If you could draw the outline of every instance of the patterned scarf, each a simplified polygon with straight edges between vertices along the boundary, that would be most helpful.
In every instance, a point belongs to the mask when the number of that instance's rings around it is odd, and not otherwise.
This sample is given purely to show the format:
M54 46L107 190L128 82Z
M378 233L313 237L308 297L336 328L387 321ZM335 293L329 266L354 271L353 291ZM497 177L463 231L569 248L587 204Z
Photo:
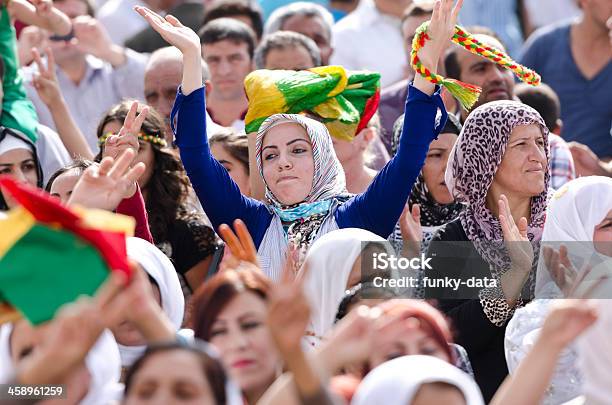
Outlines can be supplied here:
M328 131L324 125L316 121L301 115L283 114L276 114L265 120L258 131L256 141L256 157L258 169L265 183L263 172L262 155L263 138L271 128L284 123L296 123L305 129L311 142L314 165L314 174L312 187L309 194L303 202L289 206L282 204L274 195L266 183L266 198L271 203L271 208L279 217L283 225L287 242L298 249L301 263L308 248L317 236L318 231L325 220L331 213L336 201L343 201L350 196L346 190L345 177L343 169L335 154L332 141Z
M486 197L496 172L503 158L512 130L519 125L537 124L541 127L547 162L549 158L548 145L548 131L543 120L537 111L526 105L513 101L495 101L480 106L471 113L464 124L463 129L451 153L445 175L445 180L450 192L457 200L468 204L459 216L464 231L480 255L489 265L492 276L498 280L510 267L510 259L504 246L503 234L499 220L486 206ZM531 214L527 233L536 253L532 268L536 268L539 247L544 225L547 202L547 186L541 193L531 199ZM502 325L513 311L498 298L503 296L501 290L491 291L482 289L480 296L485 312L490 320L497 325ZM533 270L525 287L531 289L535 272ZM546 164L544 184L549 184L550 172ZM482 301L491 301L492 296L497 304L492 306Z

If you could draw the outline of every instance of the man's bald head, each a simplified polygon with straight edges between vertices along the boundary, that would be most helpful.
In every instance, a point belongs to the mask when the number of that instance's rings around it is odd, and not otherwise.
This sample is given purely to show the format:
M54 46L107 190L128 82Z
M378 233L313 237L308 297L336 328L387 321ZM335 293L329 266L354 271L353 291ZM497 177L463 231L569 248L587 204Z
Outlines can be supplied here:
M183 60L182 53L175 47L165 47L157 50L151 54L145 70L144 79L145 98L147 103L158 111L165 118L167 126L168 125L172 108L176 95L177 90L180 85L182 80ZM210 74L206 63L202 60L203 79L204 83L210 79Z

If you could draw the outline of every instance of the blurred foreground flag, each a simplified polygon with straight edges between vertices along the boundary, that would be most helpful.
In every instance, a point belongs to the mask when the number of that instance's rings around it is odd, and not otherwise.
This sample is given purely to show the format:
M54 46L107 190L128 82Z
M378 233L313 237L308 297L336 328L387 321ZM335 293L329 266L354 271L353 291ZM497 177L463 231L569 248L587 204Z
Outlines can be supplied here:
M120 271L129 276L130 269L128 264L125 237L133 235L135 219L101 210L89 210L72 207L68 208L42 190L18 183L10 177L0 175L0 187L4 196L9 195L20 205L10 211L5 218L0 219L0 310L16 310L35 325L52 319L59 307L76 299L81 295L93 295L108 276L110 271Z

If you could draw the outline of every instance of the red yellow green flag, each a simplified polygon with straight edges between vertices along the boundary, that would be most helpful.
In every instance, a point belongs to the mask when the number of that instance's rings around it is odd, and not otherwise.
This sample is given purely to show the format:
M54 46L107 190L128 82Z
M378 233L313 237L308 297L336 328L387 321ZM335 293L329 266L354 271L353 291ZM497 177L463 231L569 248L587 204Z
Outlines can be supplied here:
M110 271L120 271L129 276L130 272L127 257L125 238L133 234L134 226L133 218L115 214L105 211L66 207L45 192L17 182L6 176L0 176L0 183L3 193L9 193L20 206L11 210L5 219L0 219L0 304L8 303L35 325L50 320L61 306L76 299L81 295L93 295L108 276Z
M365 128L378 107L380 96L380 73L364 71L346 71L342 66L325 66L299 71L277 70L258 70L251 73L245 78L245 90L250 103L245 120L245 132L250 133L256 132L268 116L280 113L297 114L303 113L310 114L325 124L332 136L350 141L361 129Z

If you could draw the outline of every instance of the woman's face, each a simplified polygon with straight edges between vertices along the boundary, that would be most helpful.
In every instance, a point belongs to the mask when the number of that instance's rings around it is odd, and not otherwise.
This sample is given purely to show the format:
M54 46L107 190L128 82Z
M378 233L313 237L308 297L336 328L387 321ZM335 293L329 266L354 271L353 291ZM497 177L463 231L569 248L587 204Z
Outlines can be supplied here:
M407 326L411 332L403 334L400 339L389 339L384 336L379 337L379 342L373 345L374 349L370 354L369 361L370 367L373 368L389 360L406 355L427 355L436 357L447 362L451 362L446 352L433 337L431 329L425 322L413 317L405 320L405 322L411 323Z
M596 251L604 255L612 257L612 209L607 214L605 218L595 227L593 235L593 240Z
M445 172L449 156L458 136L452 133L441 133L437 139L433 141L430 145L422 171L426 186L434 200L440 204L448 204L452 203L454 199L451 195L445 182Z
M62 203L66 203L70 197L73 190L75 186L82 174L81 170L74 168L63 173L57 177L53 182L51 186L50 191L51 195L59 198Z
M138 183L141 189L145 189L153 173L155 159L152 144L148 142L139 140L139 149L137 154L132 163L132 166L140 162L145 163L145 172L138 178ZM123 124L117 121L113 121L106 124L103 129L102 133L105 134L110 132L114 134L118 134Z
M242 391L246 393L250 391L259 391L268 387L275 379L280 361L265 323L266 315L266 305L263 299L254 293L247 291L235 296L222 310L213 324L211 330L210 343L217 347L221 355L222 362L232 378L236 381Z
M222 144L217 142L212 144L211 151L216 160L223 165L232 179L238 186L242 194L248 196L250 195L250 184L248 170L242 162L232 156L226 148Z
M113 327L111 329L117 343L127 346L134 346L145 345L147 342L138 329L128 320L124 320L124 321ZM155 299L158 305L161 307L161 296L160 291L157 285L151 282L149 282Z
M284 123L271 128L263 138L261 157L265 182L278 201L284 205L291 205L303 202L309 194L312 188L314 173L314 163L311 142L304 128L295 123Z
M125 399L125 405L148 404L170 404L174 403L214 405L216 402L210 385L197 355L186 350L169 350L151 355L133 377L133 381L129 393Z
M533 197L538 195L546 189L545 178L548 163L546 156L545 144L542 132L539 126L535 124L517 126L511 133L505 153L494 177L492 186L496 186L503 193L510 196Z
M20 182L26 183L32 186L36 187L38 183L38 176L36 164L32 152L26 149L13 149L0 155L0 174L4 174L13 176L13 178ZM9 208L13 208L16 204L10 196L3 194L6 202Z

